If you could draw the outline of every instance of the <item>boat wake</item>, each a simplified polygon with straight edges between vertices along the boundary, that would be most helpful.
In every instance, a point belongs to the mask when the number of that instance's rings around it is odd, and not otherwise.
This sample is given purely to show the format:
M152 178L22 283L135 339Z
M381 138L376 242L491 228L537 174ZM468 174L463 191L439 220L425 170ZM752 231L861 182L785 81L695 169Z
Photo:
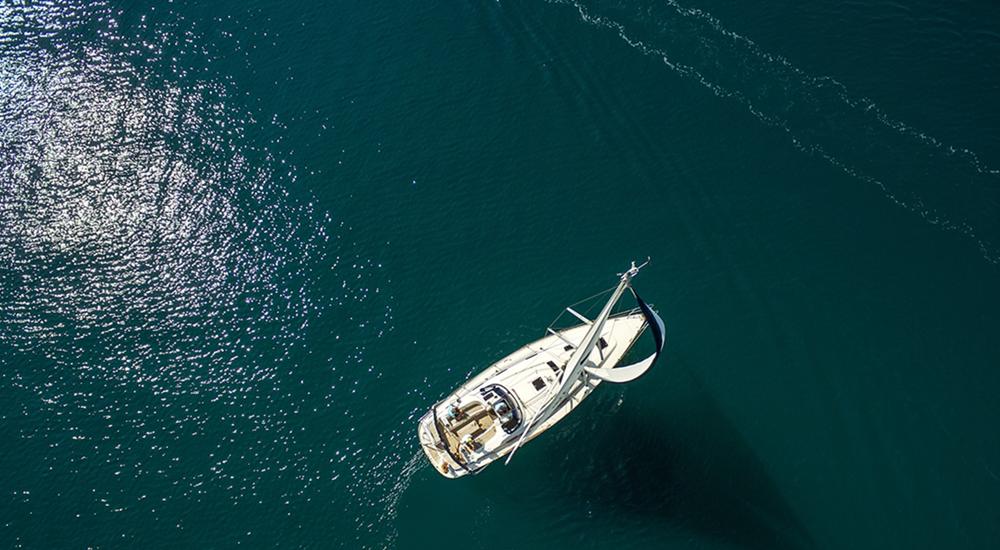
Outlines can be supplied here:
M399 511L399 504L417 473L428 465L423 452L414 445L412 423L422 410L415 406L394 427L379 434L375 440L382 444L371 446L349 443L353 450L345 452L344 456L355 458L363 455L368 457L366 461L344 460L348 463L342 490L350 497L348 511L354 516L355 530L353 541L344 540L344 546L363 548L394 548L399 535L396 521Z
M389 526L390 530L386 535L383 543L385 548L391 548L395 546L396 538L398 534L395 529L395 521L397 517L399 501L409 486L414 475L422 469L428 466L421 450L417 450L406 462L395 479L390 490L380 501L384 507L379 519L381 524Z
M668 69L703 86L718 97L739 103L762 123L785 132L796 149L821 159L849 176L878 187L891 202L920 216L927 222L971 239L989 263L1000 264L1000 211L1000 170L987 165L973 150L945 143L893 117L869 98L852 94L845 85L832 77L810 75L782 56L768 53L749 38L727 29L718 19L703 10L684 7L674 0L665 0L652 6L615 5L605 6L583 0L547 0L574 8L585 23L617 33L626 44L646 55L660 59Z

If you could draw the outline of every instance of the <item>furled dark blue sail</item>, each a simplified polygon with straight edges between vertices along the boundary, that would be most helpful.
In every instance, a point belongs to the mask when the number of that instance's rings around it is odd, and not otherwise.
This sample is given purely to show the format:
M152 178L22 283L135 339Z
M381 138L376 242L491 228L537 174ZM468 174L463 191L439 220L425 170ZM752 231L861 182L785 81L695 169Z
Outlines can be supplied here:
M642 300L634 290L630 288L639 305L641 311L653 335L656 347L655 352L648 357L634 364L612 368L595 368L589 367L585 368L586 372L605 381L616 383L623 383L633 381L650 369L659 357L665 345L665 325L657 313Z
M665 326L663 321L653 309L636 293L634 289L631 289L633 294L636 299L641 310L653 334L656 350L654 360L654 364L665 346Z

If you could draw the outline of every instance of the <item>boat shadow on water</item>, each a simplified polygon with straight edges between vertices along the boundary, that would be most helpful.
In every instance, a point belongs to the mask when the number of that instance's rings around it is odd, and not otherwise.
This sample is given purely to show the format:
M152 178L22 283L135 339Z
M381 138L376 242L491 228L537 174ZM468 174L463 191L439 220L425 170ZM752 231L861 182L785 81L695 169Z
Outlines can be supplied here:
M588 427L564 431L559 445L548 448L554 455L561 447L563 456L551 458L557 462L571 461L585 464L582 468L566 468L555 489L562 492L570 503L586 508L581 513L599 515L637 516L643 519L658 518L667 526L745 548L772 549L814 548L815 544L769 475L765 466L692 372L677 372L669 398L662 399L655 413L630 405L634 399L597 421L592 433ZM607 397L592 405L605 408L618 399L619 394L608 392ZM573 449L573 459L565 456L565 448Z

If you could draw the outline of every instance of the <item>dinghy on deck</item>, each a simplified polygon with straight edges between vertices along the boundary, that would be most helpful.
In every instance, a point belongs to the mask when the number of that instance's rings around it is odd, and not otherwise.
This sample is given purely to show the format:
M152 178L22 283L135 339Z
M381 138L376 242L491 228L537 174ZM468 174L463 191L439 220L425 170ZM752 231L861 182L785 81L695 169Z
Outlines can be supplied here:
M418 436L422 447L429 460L443 476L453 478L477 472L506 455L508 463L518 448L554 425L583 401L601 382L624 383L637 379L654 365L665 344L665 329L662 319L637 295L630 282L641 268L634 263L624 275L599 314L592 321L571 308L566 310L582 324L561 330L547 329L547 336L526 345L497 362L465 383L431 408L418 422ZM652 330L656 352L638 363L617 367L648 325ZM627 290L631 291L638 304L637 308L617 314L611 313Z

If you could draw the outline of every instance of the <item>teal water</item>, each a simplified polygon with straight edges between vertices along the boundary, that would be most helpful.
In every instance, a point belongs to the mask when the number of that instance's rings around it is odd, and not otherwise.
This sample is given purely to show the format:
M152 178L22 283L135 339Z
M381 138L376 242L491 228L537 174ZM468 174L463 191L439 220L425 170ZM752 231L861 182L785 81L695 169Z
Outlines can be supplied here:
M408 3L179 1L150 3L71 0L0 4L0 547L202 547L419 548L465 546L533 548L989 548L1000 539L1000 134L1000 11L991 2L727 2L699 0ZM474 373L533 338L568 304L610 286L629 260L653 258L635 283L669 326L666 360L634 385L603 388L557 428L524 448L508 468L497 464L474 478L446 481L426 465L415 438L415 421L427 407Z

